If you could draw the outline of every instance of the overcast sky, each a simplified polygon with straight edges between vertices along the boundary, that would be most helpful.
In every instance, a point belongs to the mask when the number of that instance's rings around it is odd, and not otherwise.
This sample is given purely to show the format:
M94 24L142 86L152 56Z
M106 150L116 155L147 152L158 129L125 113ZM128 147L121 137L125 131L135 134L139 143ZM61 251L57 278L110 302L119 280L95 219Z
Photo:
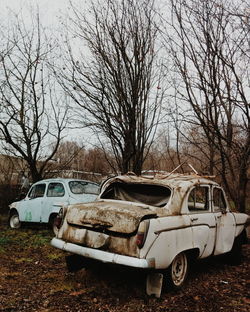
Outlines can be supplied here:
M16 13L22 12L24 16L26 15L29 7L31 6L35 7L38 6L41 15L42 23L45 23L49 25L53 24L57 24L59 16L64 15L68 10L69 4L69 0L0 0L0 11L1 21L6 21L8 18L8 8ZM80 0L73 0L76 4ZM85 3L87 1L81 1Z
M66 15L69 11L70 3L69 5L69 0L0 0L0 24L4 24L6 25L11 23L10 14L9 15L10 10L20 16L21 14L26 24L28 24L30 17L30 9L32 6L36 12L36 6L38 6L40 15L41 24L52 29L56 29L60 26L59 17ZM69 130L67 138L68 140L81 141L79 138L84 136L86 144L91 144L91 142L95 143L95 140L91 139L90 131L85 128L80 130L76 129ZM87 4L90 3L90 0L70 0L75 4L80 4L81 6L86 8Z
M59 17L62 17L66 15L70 12L70 0L0 0L0 24L11 24L11 21L9 12L11 11L21 16L26 24L29 23L30 15L30 10L32 7L36 13L36 7L38 7L40 15L40 19L41 23L44 27L48 27L56 31L61 26ZM68 138L70 139L78 141L79 137L84 136L86 141L93 141L94 144L95 141L91 135L89 130L85 128L80 130L69 130ZM72 3L77 5L85 9L87 8L91 1L92 0L71 0ZM162 3L160 0L157 3ZM81 135L78 134L81 133Z

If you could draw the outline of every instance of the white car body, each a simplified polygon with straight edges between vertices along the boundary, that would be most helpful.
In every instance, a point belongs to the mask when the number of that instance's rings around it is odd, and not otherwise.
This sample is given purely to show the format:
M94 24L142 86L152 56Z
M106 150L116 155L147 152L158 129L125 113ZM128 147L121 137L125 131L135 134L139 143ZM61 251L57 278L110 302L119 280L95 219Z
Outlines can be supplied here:
M106 262L141 268L156 269L166 269L175 263L179 255L187 254L197 258L201 258L228 253L232 250L235 240L243 233L248 218L247 214L231 212L223 189L215 182L204 177L193 175L172 174L167 176L151 178L131 176L118 176L107 181L103 186L97 201L93 203L70 205L67 210L61 227L56 238L51 241L53 246L72 253Z
M10 215L17 214L20 222L49 223L52 216L55 217L58 213L62 206L75 203L84 203L94 201L99 193L99 187L97 183L78 179L71 179L55 178L53 179L48 179L42 180L33 184L24 199L13 203L10 206ZM78 186L82 187L80 190ZM77 185L79 189L76 189Z

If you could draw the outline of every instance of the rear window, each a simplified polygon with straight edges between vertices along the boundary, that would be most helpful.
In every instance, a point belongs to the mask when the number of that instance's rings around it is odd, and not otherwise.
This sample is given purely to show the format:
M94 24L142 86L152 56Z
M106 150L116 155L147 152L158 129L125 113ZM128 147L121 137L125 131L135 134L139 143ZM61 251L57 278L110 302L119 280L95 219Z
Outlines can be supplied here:
M99 186L96 184L85 181L72 181L68 183L70 184L69 185L70 189L73 194L93 194L98 195L99 193Z
M110 185L106 189L101 196L102 199L110 199L128 201L141 203L158 207L162 207L166 205L170 197L171 193L170 189L167 188L160 185L140 184L129 184L116 182Z

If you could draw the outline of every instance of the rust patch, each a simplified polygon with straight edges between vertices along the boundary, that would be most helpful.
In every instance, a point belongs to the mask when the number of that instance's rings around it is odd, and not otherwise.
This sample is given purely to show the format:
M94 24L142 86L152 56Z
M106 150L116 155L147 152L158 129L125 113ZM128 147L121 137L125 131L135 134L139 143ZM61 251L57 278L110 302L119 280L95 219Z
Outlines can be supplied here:
M108 235L103 233L91 231L91 230L75 228L75 227L68 225L67 230L63 232L62 239L79 245L97 249L105 250L111 252L117 253L117 254L133 256L138 257L139 253L136 243L136 236L128 237L124 237Z
M157 213L146 207L141 207L135 204L127 203L122 203L111 201L101 201L92 203L72 205L68 211L66 217L68 223L78 226L84 226L92 228L103 229L108 228L110 231L122 233L131 233L135 232L140 222L143 217L156 217Z

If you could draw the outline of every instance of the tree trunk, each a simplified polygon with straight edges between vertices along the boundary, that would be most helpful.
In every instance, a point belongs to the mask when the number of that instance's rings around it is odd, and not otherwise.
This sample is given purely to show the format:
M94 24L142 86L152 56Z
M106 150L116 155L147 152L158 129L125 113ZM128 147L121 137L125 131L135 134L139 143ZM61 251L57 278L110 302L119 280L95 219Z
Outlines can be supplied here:
M34 183L38 181L42 180L43 177L42 176L40 172L41 171L38 171L36 162L31 162L27 163L29 164L30 173L32 181L32 183Z
M236 205L237 210L240 212L245 213L246 211L246 205L247 191L247 187L248 181L247 172L246 168L242 169L241 169L239 173L239 181L238 186L239 184L238 195L238 199Z

